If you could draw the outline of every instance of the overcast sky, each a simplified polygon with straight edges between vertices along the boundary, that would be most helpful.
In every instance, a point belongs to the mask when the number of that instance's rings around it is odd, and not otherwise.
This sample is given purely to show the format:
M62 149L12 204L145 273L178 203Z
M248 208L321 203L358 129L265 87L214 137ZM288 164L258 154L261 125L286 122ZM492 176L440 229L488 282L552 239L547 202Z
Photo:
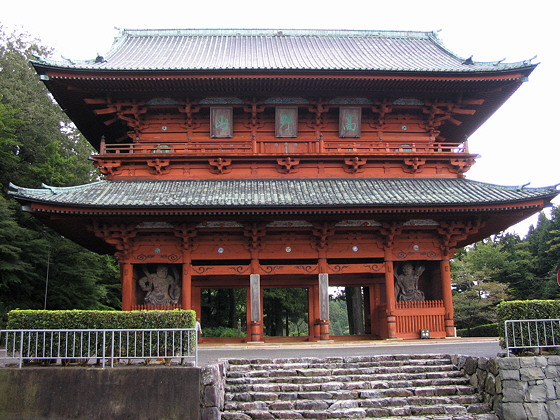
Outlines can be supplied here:
M62 0L40 1L11 1L0 9L0 23L7 32L24 30L40 39L44 45L54 48L56 55L72 59L88 59L107 53L120 28L132 29L153 28L160 29L209 28L412 30L436 31L446 47L463 58L473 56L474 61L494 61L504 59L509 63L534 58L533 63L540 63L529 79L469 140L470 152L481 155L466 176L470 179L502 185L521 185L529 183L534 187L560 184L560 131L555 127L560 118L556 111L560 97L557 75L560 70L557 18L551 10L552 1L486 0L472 0L467 2L430 0L364 1L323 1L285 0L276 2L244 0L172 1L143 1L101 0L86 2ZM530 224L536 222L534 218L513 228L524 237Z

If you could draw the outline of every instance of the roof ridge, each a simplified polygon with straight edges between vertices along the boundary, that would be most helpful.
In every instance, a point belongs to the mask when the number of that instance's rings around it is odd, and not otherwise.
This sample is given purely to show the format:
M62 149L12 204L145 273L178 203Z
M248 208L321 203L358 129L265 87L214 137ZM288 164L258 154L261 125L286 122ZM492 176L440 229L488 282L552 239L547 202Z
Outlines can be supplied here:
M431 31L383 30L330 29L245 29L241 28L217 29L210 28L200 29L137 29L121 29L121 37L128 36L134 37L153 36L247 36L287 36L302 37L306 36L315 37L325 36L334 37L365 37L388 38L392 37L399 38L410 38L427 39L436 32Z

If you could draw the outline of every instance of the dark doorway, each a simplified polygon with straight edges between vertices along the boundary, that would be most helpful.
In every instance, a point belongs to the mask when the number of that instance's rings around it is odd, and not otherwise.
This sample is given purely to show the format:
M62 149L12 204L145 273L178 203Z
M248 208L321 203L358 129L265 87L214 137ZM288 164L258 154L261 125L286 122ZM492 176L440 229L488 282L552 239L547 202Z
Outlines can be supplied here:
M201 321L204 337L241 337L246 335L247 328L246 313L247 315L246 302L246 288L241 289L228 288L224 289L201 289Z
M263 288L263 318L264 336L309 336L308 313L308 288Z

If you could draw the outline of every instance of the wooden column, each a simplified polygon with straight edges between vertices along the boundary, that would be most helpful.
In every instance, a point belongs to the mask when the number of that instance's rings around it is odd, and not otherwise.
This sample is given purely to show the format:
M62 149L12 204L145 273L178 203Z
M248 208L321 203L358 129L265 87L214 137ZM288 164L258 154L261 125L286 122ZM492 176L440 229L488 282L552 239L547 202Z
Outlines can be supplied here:
M248 302L251 313L250 335L249 342L262 342L262 315L261 295L260 274L257 274L259 263L257 259L251 259L251 270L253 274L250 274L250 281Z
M182 276L181 301L182 309L187 310L193 309L192 304L192 264L190 261L183 263ZM200 313L196 315L200 318Z
M329 294L328 290L329 284L328 273L319 273L319 284L318 288L319 298L319 318L320 340L329 340Z
M389 339L393 339L397 338L396 333L395 297L394 272L393 261L387 259L387 251L386 253L385 264L386 268L385 275L386 297L387 330L387 334Z
M443 300L445 309L445 328L447 337L455 337L454 314L452 294L451 279L450 264L448 259L440 261L442 285Z
M132 310L132 305L136 303L134 300L134 292L133 269L133 265L130 263L121 263L122 297L122 311L128 311Z

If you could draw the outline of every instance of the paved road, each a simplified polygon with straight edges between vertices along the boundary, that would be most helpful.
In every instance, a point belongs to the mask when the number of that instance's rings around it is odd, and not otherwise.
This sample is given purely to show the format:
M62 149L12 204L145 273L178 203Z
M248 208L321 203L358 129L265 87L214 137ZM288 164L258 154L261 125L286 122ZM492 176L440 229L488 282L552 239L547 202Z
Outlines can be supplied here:
M223 358L271 358L324 357L359 356L389 354L456 354L476 356L494 357L503 351L500 347L497 339L446 339L444 340L424 340L348 342L323 344L319 343L273 344L252 344L215 346L202 344L199 348L199 365L203 366Z

